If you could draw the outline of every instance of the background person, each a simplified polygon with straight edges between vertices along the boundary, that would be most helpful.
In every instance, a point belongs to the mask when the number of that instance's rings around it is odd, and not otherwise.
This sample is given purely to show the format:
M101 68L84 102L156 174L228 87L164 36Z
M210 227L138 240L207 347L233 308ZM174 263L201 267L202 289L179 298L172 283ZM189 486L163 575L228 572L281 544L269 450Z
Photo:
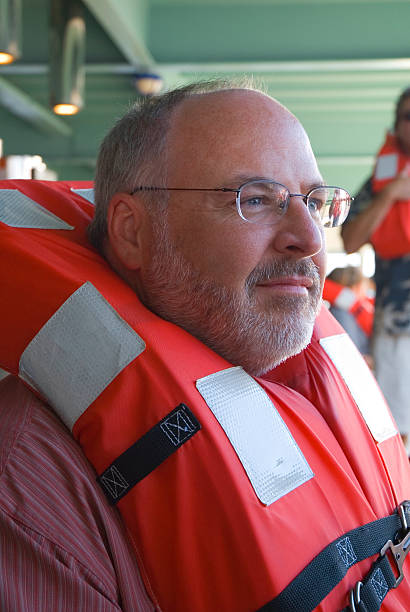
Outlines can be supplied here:
M323 293L323 298L329 305L330 311L346 331L365 358L370 367L372 366L370 343L374 313L374 300L367 295L367 282L360 269L353 266L333 268L333 270L326 276Z
M410 231L410 178L408 174L408 165L410 161L410 88L403 91L396 104L393 133L389 133L376 161L374 174L364 184L356 196L342 231L345 250L349 253L356 251L367 242L373 243L376 253L376 266L375 275L376 291L375 314L373 334L373 352L375 375L397 422L404 441L408 442L410 427L410 245L408 238Z

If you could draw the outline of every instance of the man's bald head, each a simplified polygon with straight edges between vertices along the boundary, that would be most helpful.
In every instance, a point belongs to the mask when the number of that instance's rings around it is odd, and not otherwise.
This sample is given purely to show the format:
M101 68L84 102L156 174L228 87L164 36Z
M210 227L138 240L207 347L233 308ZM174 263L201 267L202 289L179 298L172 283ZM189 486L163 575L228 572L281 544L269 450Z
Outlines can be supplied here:
M121 191L130 193L138 184L154 184L165 187L166 179L166 147L168 132L174 112L184 101L193 98L197 99L208 94L237 89L249 89L248 84L238 85L233 82L221 80L194 83L160 95L142 99L131 108L114 126L106 136L101 144L97 162L95 180L95 215L89 230L90 241L102 252L107 234L107 214L109 202L114 194ZM166 200L166 196L157 193L153 199L149 193L144 196L148 205L153 204L160 207Z

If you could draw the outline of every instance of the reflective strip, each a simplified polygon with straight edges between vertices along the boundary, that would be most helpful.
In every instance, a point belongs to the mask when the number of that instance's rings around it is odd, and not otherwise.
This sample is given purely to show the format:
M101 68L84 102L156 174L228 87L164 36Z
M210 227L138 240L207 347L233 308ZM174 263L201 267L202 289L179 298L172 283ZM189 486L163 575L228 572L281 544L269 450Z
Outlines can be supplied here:
M397 434L397 432L382 394L364 360L347 334L342 334L320 339L320 344L333 362L350 391L372 435L377 442L381 442Z
M233 367L200 379L196 383L197 388L224 430L239 458L260 501L267 505L272 503L313 477L313 473L302 453L274 405L260 385L240 367Z
M72 230L75 228L64 221L18 190L14 189L0 189L0 221L9 226L19 228Z
M352 290L348 288L343 288L340 292L334 301L334 306L349 311L350 309L357 300L357 296Z
M90 202L90 203L94 204L94 189L92 188L86 188L79 189L81 188L75 189L77 188L71 188L71 191L79 195Z
M87 282L71 295L68 299L47 322L26 348L20 359L20 377L43 395L70 429L85 410L123 369L145 349L145 343L138 335L119 315L91 283Z
M394 177L397 175L398 165L398 155L394 153L380 156L377 161L375 171L375 179L382 180Z

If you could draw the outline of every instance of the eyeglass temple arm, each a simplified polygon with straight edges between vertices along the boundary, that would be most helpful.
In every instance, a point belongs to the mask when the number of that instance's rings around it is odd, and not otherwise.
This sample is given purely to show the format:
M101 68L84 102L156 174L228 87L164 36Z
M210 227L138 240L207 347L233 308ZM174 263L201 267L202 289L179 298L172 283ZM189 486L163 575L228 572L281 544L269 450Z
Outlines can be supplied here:
M211 191L226 192L230 192L239 193L240 189L222 188L170 188L166 187L144 186L137 186L131 193L131 195L139 191L163 191L161 190L170 191Z

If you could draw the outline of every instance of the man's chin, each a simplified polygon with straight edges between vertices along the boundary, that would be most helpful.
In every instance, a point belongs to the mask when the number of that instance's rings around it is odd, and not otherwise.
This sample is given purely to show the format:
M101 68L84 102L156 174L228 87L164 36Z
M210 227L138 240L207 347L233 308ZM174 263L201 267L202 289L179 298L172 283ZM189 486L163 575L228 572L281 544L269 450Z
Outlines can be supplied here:
M269 363L252 370L250 369L247 371L254 376L261 377L268 372L272 370L289 359L301 353L309 345L312 335L311 333L305 340L292 348L289 352L287 351L281 355L277 355L274 360L270 360Z
M254 376L260 376L273 369L288 359L298 354L306 348L310 342L313 332L314 318L310 312L310 317L306 321L306 312L304 318L293 312L292 316L287 316L283 314L274 321L275 317L269 317L269 327L265 325L257 325L252 329L241 335L241 344L237 344L235 354L231 351L228 360L235 365L240 365L250 374ZM222 355L226 347L219 351Z
M293 350L289 354L285 354L281 356L279 356L268 365L260 370L253 375L260 377L270 371L274 369L291 358L299 354L305 350L309 344L311 339L312 333L310 336L306 341L302 343L298 346L295 346Z
M255 304L254 309L264 316L289 317L297 316L306 317L314 310L311 297L308 295L266 295L264 296L259 296Z

